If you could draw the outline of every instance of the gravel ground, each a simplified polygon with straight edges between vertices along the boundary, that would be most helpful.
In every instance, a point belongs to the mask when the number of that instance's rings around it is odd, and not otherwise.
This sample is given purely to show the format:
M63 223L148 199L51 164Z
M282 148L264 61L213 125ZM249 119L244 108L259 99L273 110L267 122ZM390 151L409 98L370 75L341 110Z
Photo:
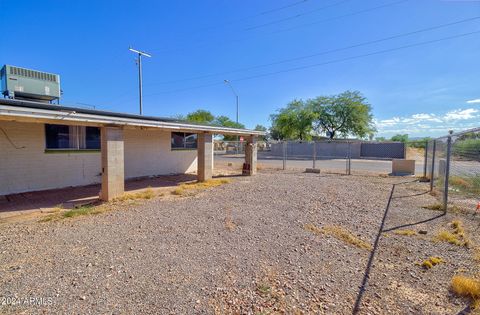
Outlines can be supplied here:
M22 305L0 305L0 313L131 314L254 314L263 313L312 314L351 314L365 274L369 272L369 281L360 304L360 314L456 314L468 306L468 301L453 297L448 290L450 278L457 272L475 273L472 249L432 241L433 236L455 218L462 220L469 235L478 237L479 220L470 215L451 214L423 223L400 229L426 230L427 234L405 236L394 233L397 227L436 217L440 212L420 208L437 200L424 192L428 184L412 183L396 185L391 204L371 267L366 269L372 251L356 247L332 236L313 232L304 227L309 224L317 227L338 226L350 231L360 239L373 245L379 231L393 184L414 179L327 175L266 171L254 177L238 177L231 183L187 197L163 197L131 204L116 205L115 210L97 215L44 223L20 223L0 225L0 298L5 302L18 302ZM440 256L445 262L427 271L417 264L430 256Z

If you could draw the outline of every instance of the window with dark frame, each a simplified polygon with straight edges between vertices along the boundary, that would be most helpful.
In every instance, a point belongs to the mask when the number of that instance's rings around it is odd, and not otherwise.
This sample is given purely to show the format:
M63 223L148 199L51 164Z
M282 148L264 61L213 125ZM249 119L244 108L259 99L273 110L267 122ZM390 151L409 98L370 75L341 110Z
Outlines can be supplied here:
M188 150L192 149L192 150L197 148L197 134L193 133L173 132L171 134L171 149L174 150Z
M100 128L96 127L62 125L50 124L45 124L45 128L46 150L99 150L101 145L100 142Z

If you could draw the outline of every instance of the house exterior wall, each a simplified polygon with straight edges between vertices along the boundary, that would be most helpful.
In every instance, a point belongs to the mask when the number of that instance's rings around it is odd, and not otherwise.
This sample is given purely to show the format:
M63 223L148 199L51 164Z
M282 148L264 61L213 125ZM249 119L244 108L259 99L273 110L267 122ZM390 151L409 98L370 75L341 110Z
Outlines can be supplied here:
M158 130L148 130L128 129L124 131L125 143L125 178L131 178L154 175L160 175L186 173L197 171L197 150L171 150L171 137L169 132Z
M38 123L24 123L0 121L0 195L31 191L51 189L92 184L101 182L101 152L92 152L46 153L44 124ZM130 178L153 175L159 175L176 173L195 172L197 167L196 150L188 151L170 151L170 132L158 130L151 131L141 130L125 130L125 177ZM7 139L6 134L11 142Z

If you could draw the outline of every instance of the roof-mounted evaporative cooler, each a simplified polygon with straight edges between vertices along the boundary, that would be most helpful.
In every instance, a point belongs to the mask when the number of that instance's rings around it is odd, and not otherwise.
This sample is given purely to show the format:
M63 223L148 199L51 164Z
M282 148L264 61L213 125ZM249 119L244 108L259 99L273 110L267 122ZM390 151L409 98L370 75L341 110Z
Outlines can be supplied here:
M23 68L13 66L9 65L5 65L0 72L2 94L6 97L14 99L23 99L41 101L49 101L58 100L60 97L60 79L59 75Z

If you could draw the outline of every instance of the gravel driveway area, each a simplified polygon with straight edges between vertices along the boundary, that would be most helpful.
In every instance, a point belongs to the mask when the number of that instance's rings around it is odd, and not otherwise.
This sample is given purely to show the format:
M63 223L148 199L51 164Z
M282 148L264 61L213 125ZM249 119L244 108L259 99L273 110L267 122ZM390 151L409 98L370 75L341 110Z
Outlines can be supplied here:
M0 224L0 298L6 302L19 301L19 305L0 305L0 313L125 314L351 314L357 299L360 314L457 314L468 306L469 300L454 297L449 291L450 278L458 272L473 273L475 265L472 248L433 241L438 230L448 229L453 219L461 219L473 244L478 238L479 219L468 214L446 214L421 207L438 202L426 192L428 184L412 183L413 178L390 178L265 171L253 177L236 177L231 183L209 189L187 197L161 197L150 200L116 205L114 210L105 213L51 222ZM417 264L431 256L440 256L444 262L427 270ZM396 184L381 235L375 245L394 183ZM412 229L415 235L399 235L395 231ZM364 294L359 298L360 287L367 277ZM344 231L351 232L350 238L345 237ZM361 241L369 246L358 246Z

